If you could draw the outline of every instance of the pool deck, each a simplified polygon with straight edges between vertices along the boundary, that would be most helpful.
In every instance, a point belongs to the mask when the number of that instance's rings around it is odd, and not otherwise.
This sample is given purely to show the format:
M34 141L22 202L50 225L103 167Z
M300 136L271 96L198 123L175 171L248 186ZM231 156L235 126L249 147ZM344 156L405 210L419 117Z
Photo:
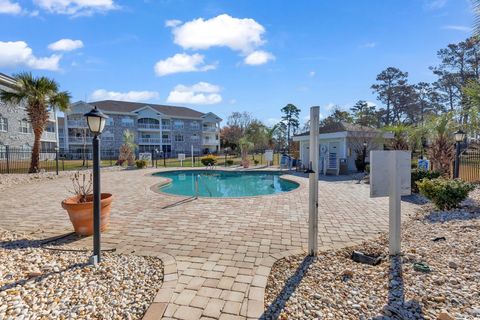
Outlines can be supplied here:
M110 229L102 235L103 248L115 248L120 252L158 256L165 262L165 276L164 283L144 319L258 319L264 311L264 292L271 266L277 260L287 255L305 252L308 238L308 178L289 174L288 178L299 183L299 188L283 194L243 198L200 198L195 200L152 191L151 187L165 179L150 175L163 169L151 169L102 172L102 191L113 193L115 197L113 204ZM369 198L368 186L333 177L319 181L319 242L320 250L344 247L371 238L388 229L388 198ZM31 184L18 185L2 190L0 200L0 228L28 232L40 239L71 232L72 228L66 213L59 204L68 195L69 179L64 177L54 180L46 180ZM416 205L402 201L403 214L407 215L415 211ZM91 237L74 242L74 246L91 246Z

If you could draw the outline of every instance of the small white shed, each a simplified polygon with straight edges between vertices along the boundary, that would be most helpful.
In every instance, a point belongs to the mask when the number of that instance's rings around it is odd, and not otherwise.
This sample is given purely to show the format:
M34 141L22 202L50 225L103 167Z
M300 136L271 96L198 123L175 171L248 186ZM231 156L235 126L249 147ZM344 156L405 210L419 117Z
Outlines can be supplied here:
M366 152L366 162L369 162L368 155L370 150L383 150L385 139L389 139L393 138L393 133L385 133L373 128L353 124L346 122L336 122L320 127L319 132L319 172L326 174L339 174L342 167L351 172L357 171L355 161L359 155L362 156L364 149ZM293 141L298 141L300 144L299 153L300 151L300 159L305 166L309 163L309 138L310 132L306 132L293 137Z

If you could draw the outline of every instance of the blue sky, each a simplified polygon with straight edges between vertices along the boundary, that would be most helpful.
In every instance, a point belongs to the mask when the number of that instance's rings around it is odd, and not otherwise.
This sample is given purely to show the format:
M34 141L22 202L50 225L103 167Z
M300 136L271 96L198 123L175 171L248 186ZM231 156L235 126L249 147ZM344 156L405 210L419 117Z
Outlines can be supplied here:
M370 87L378 73L390 65L409 72L411 82L433 81L434 77L427 67L437 64L436 51L451 43L463 40L468 36L473 19L469 0L418 0L276 1L272 0L218 1L147 0L143 1L97 0L0 0L0 72L8 74L26 71L55 78L64 90L70 91L74 100L119 99L188 106L205 112L212 111L225 119L233 111L247 111L269 124L279 121L281 107L291 102L302 110L301 122L307 117L310 106L319 105L324 116L334 103L347 108L360 99L375 102Z

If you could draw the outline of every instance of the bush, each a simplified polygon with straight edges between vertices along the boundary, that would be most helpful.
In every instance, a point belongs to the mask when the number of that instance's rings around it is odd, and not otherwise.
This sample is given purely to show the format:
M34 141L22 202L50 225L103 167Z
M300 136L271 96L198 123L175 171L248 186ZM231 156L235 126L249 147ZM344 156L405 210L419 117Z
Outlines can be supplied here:
M437 171L430 171L420 170L416 169L411 171L411 189L413 193L418 193L419 191L417 184L417 182L422 180L425 179L430 179L428 180L439 178L441 175L441 173Z
M142 159L140 160L136 160L136 162L135 162L138 169L142 169L146 167L147 165L147 161Z
M211 155L204 156L206 157L201 158L201 163L205 166L212 166L216 164L217 162L217 160L215 156Z
M460 203L467 198L469 193L475 188L473 184L457 179L453 180L449 180L441 178L433 179L428 179L426 178L416 183L420 192L420 193L433 202L438 209L443 210L449 210L455 208L457 208Z
M259 164L259 160L256 160L255 158L254 163L256 165L258 165Z
M230 166L234 164L234 161L230 159L229 158L226 162L227 165Z

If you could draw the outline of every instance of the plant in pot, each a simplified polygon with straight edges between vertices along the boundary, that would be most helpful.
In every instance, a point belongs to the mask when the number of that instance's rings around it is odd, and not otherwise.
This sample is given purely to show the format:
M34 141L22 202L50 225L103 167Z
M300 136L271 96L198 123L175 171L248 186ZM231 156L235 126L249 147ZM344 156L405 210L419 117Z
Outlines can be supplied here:
M72 178L72 182L73 190L71 190L73 196L62 201L62 207L67 211L76 233L83 236L88 236L93 234L93 196L92 192L93 178L92 173L84 173L76 172ZM113 195L109 193L101 193L101 223L100 227L101 231L106 230L109 225L111 204L113 199Z

